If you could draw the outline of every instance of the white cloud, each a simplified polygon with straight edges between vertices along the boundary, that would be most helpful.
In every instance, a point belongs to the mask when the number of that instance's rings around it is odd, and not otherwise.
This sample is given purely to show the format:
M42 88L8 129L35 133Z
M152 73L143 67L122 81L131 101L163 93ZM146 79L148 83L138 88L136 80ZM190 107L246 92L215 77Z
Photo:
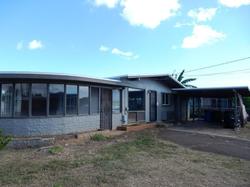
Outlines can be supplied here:
M214 30L210 27L205 25L195 25L193 29L193 32L191 36L189 36L185 37L182 43L182 48L196 48L206 44L210 44L222 39L225 37L225 34Z
M132 25L139 26L141 25L147 28L153 29L160 25L161 22L168 19L172 16L174 16L177 11L179 10L180 6L178 0L125 0L121 0L120 4L123 8L122 14L121 15Z
M210 8L204 9L206 8L200 8L198 9L191 10L188 12L188 16L192 18L193 18L199 22L206 21L208 21L212 19L216 13L217 8Z
M135 59L139 58L139 55L133 54L135 53L123 51L117 48L113 48L111 52L112 54L124 57L130 60L131 59Z
M19 41L16 46L17 51L18 50L22 50L23 48L23 41Z
M194 24L195 23L188 22L184 23L186 22L180 23L182 22L177 22L174 26L175 28L179 28L185 26L193 26Z
M237 8L244 5L250 5L250 0L219 0L219 4L220 3L225 6L233 8Z
M33 41L29 42L28 47L30 50L39 49L43 48L44 47L41 41L37 40L31 40Z
M119 0L95 0L95 5L98 6L107 6L109 8L113 8L118 4Z
M105 52L109 51L109 48L107 46L101 45L99 49L101 52Z

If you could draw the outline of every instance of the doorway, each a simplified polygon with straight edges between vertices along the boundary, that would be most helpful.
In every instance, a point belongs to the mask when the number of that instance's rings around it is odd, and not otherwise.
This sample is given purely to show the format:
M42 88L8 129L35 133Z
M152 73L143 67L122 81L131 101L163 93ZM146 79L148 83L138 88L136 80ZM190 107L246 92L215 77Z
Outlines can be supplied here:
M100 114L100 129L103 130L111 130L112 128L112 89L101 88L101 97Z

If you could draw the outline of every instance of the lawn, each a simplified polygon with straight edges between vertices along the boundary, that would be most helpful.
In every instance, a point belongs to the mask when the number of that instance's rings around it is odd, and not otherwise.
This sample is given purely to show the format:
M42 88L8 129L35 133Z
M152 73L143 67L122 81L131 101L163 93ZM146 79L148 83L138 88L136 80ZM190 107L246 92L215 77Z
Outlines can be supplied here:
M245 160L213 154L191 150L161 139L157 136L160 129L153 129L140 132L128 133L113 138L93 137L88 141L65 145L58 145L54 147L38 149L12 150L5 149L0 152L0 186L53 186L57 187L64 186L228 186L250 186L250 162Z

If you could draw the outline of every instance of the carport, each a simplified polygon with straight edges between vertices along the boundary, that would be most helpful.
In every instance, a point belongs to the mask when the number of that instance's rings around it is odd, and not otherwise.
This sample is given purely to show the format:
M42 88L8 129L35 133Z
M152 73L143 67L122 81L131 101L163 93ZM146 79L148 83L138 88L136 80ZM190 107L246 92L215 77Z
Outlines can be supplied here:
M197 118L212 122L212 117L217 118L217 120L227 124L232 123L232 127L242 126L246 123L247 115L245 107L243 103L242 97L250 96L250 89L246 86L244 87L237 87L201 88L177 88L173 90L177 97L179 101L177 105L176 110L181 110L185 109L185 112L175 111L182 114L177 117L177 121L186 121L190 120L191 117L193 121Z

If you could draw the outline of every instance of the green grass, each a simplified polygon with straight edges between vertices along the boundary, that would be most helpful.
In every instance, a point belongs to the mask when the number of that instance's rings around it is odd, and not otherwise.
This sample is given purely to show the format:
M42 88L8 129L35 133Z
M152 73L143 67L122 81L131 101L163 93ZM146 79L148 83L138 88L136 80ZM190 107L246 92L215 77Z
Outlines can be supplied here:
M111 138L106 136L102 134L97 133L99 134L95 134L90 137L91 140L96 141L104 141L109 139Z
M51 154L57 154L63 152L64 148L61 146L54 146L50 148L49 147L48 152Z

